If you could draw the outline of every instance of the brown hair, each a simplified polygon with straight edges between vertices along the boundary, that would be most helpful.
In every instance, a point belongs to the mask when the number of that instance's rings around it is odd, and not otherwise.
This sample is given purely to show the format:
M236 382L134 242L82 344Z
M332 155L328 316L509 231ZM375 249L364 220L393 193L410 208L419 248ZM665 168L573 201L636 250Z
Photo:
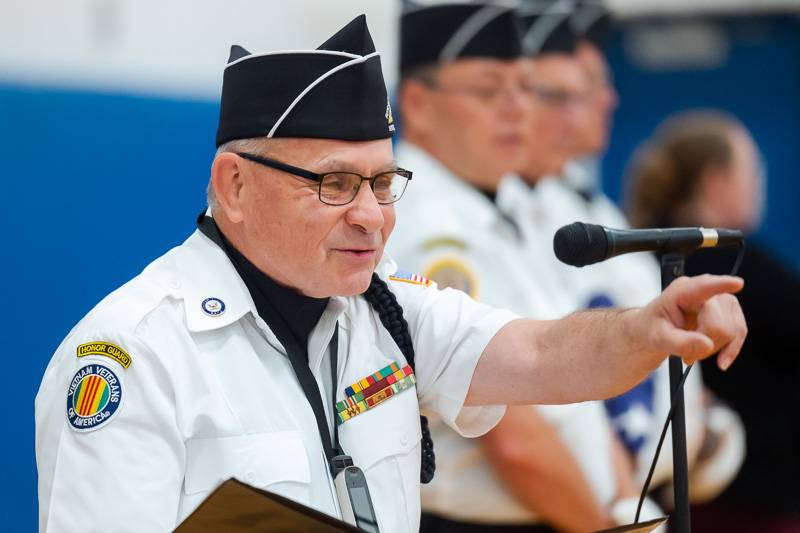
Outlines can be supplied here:
M732 164L733 150L730 135L733 131L744 128L736 118L719 111L689 111L673 116L662 123L651 138L638 148L626 172L626 189L624 203L628 217L633 227L667 227L692 223L687 213L701 179L707 170L714 167L727 168Z

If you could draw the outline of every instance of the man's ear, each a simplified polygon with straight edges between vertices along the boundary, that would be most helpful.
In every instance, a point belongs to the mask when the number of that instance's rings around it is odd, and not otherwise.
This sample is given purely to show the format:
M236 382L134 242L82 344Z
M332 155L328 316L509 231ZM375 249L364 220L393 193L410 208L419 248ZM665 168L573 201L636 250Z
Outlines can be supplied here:
M431 96L431 89L421 81L414 79L408 79L401 84L398 96L402 118L401 124L405 131L414 135L429 135L433 126L435 118L433 111L434 102Z
M241 194L244 183L243 179L244 159L232 153L223 153L216 156L211 166L211 178L218 205L227 219L234 223L240 223L244 217L241 201Z

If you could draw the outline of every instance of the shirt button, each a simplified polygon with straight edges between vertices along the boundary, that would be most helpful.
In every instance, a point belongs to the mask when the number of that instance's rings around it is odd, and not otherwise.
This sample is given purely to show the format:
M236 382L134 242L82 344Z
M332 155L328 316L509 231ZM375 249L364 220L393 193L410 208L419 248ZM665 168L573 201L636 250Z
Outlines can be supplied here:
M169 282L169 287L173 289L179 289L181 286L180 280L174 279Z
M245 472L245 477L246 481L250 483L254 483L256 479L256 475L255 471L251 470L249 470Z
M405 433L401 435L400 439L400 443L403 445L407 445L409 441L409 437L408 433Z

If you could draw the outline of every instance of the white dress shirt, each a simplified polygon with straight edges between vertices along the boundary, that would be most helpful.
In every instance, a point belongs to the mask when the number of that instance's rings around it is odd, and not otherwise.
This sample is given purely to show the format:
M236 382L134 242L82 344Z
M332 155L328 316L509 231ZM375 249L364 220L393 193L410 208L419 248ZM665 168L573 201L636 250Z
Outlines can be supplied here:
M154 261L137 277L105 298L68 335L49 362L36 399L36 452L39 477L40 530L53 532L113 530L123 532L172 531L223 481L231 477L287 497L336 517L340 513L313 412L294 374L283 347L258 314L248 290L223 250L198 231L182 244ZM490 429L502 417L503 407L463 407L475 366L488 341L516 315L476 303L457 291L390 280L389 285L402 305L417 355L415 363L416 387L400 393L338 426L341 446L365 472L381 532L412 532L418 529L420 506L420 409L430 412L466 436L476 436ZM344 388L394 362L403 367L406 359L363 297L332 297L308 342L309 365L325 399L330 397L324 372L335 323L339 323L337 401L344 399ZM115 403L98 404L100 421L87 430L67 414L70 387L88 372L117 387ZM116 359L104 355L76 356L80 345L94 342L112 343L131 356L127 368ZM377 271L385 279L397 269L393 262L385 257ZM93 414L93 407L82 406L83 412ZM325 403L329 420L333 408Z

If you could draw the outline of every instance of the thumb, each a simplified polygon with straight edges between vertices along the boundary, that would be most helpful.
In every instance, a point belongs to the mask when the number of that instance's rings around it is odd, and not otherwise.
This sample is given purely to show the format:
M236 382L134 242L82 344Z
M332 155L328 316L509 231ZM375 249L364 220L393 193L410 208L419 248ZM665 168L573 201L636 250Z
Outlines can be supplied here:
M669 323L665 322L664 328L660 336L662 351L674 355L679 356L690 362L706 357L712 354L714 349L714 343L709 337L700 332L680 329Z

